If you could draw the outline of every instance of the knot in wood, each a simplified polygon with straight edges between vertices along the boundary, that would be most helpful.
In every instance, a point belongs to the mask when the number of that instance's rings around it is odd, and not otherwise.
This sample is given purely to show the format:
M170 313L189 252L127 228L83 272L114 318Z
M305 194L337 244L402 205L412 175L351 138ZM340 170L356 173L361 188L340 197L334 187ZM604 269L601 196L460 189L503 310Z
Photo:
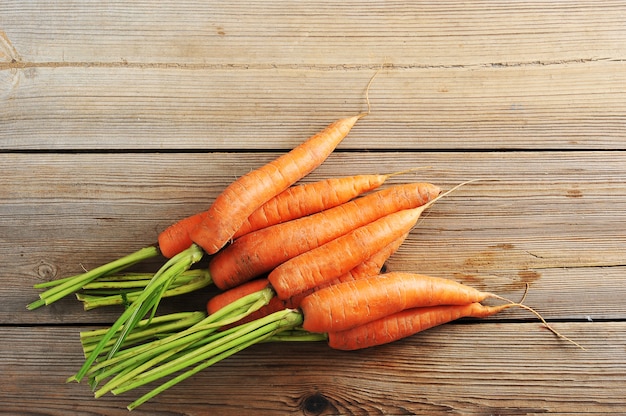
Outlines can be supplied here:
M315 393L305 397L302 401L302 408L303 412L307 415L320 415L329 407L330 403L326 397L319 393Z

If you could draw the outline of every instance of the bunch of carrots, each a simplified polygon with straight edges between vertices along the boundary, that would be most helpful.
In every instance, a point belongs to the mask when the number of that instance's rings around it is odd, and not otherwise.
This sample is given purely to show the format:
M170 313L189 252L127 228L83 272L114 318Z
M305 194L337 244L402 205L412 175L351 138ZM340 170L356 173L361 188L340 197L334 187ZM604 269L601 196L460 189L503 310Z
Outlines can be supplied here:
M34 309L75 293L87 308L124 303L125 310L110 328L80 334L86 360L81 368L70 380L79 381L88 376L97 398L108 392L119 394L170 375L176 375L128 406L132 409L181 380L249 346L269 341L325 340L332 348L353 350L387 343L463 317L487 317L514 306L530 310L549 327L539 314L525 305L446 279L405 272L382 273L384 263L395 252L416 225L422 213L447 194L431 183L405 183L378 190L390 176L403 173L361 175L294 185L326 160L359 119L368 113L337 120L289 152L232 182L215 200L208 210L176 222L158 236L158 243L84 273L37 286L46 290L27 308ZM223 292L208 300L207 311L156 316L160 299L195 290L213 284ZM169 259L155 274L123 273L129 266L160 254ZM203 256L210 256L207 270L191 269ZM488 306L480 303L489 298L504 301L500 306Z

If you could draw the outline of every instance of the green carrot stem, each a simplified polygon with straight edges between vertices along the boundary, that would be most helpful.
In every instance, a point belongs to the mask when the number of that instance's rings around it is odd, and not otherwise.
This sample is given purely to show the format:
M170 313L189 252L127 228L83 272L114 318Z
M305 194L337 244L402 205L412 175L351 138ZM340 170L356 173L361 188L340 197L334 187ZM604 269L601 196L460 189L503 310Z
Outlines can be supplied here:
M107 283L113 283L133 281L134 282L144 282L142 283L137 283L143 286L150 280L151 280L154 274L153 272L125 272L123 273L117 273L101 277L94 282L88 284L83 287L85 289L90 288L98 282Z
M328 335L324 333L313 333L303 330L299 329L295 329L290 331L284 331L274 335L268 338L265 342L311 342L328 341Z
M152 276L152 274L145 273L139 272L133 272L119 273L129 266L122 266L116 269L112 269L109 273L98 277L97 279L101 281L105 281L109 279L118 280L122 280L126 278L134 280L137 280L143 277L149 280ZM42 289L57 286L84 274L85 273L80 274L71 276L63 278L56 279L51 281L38 283L32 286L36 289Z
M138 272L126 272L124 273L117 273L112 275L104 276L98 279L99 282L113 282L134 281L138 281L142 280L145 281L149 281L153 277L154 273Z
M160 299L158 295L162 291L162 287L165 287L179 274L201 259L203 254L200 248L194 244L188 249L175 256L166 263L153 277L137 299L128 307L116 321L87 358L77 374L70 378L70 380L80 381L84 376L110 340L115 336L120 328L122 329L114 344L108 352L107 357L112 357L120 348L126 337L151 308L155 308L158 304ZM154 317L154 311L150 318Z
M144 288L154 275L154 273L131 273L133 274L113 275L98 279L83 286L82 289L91 292L92 290L109 289L129 289ZM206 277L209 271L201 269L195 269L193 270L188 270L180 274L172 283L172 285L179 284L183 284L198 278Z
M125 324L123 329L115 344L107 356L112 357L122 344L128 334L150 309L152 310L149 320L153 319L163 294L176 277L188 269L202 258L203 254L202 250L194 244L188 249L171 258L153 277L137 299L131 305L129 309L133 309L133 313ZM141 298L144 293L148 293L145 304Z
M182 329L188 328L201 321L207 315L203 312L180 313L180 315L184 315L180 319L157 324L153 323L133 332L127 336L126 342L130 344L153 339L160 334L168 333ZM86 358L99 342L100 336L91 335L93 336L81 338L84 353ZM108 353L108 347L113 345L113 340L110 340L102 351L102 354ZM157 317L153 319L156 320L161 317Z
M177 313L173 313L156 317L151 322L146 319L141 321L137 324L136 328L141 328L146 327L150 325L159 324L166 322L176 321L182 319L184 319L190 316L200 314L205 314L202 312L181 312ZM110 328L103 328L86 331L79 332L79 337L82 341L84 339L97 337L98 338L108 332Z
M95 374L94 378L97 384L105 378L113 374L117 377L121 377L128 372L131 371L141 363L136 360L132 360L138 355L145 352L146 349L151 350L161 345L157 340L148 343L128 348L122 351L114 357L103 362L100 362L91 367L88 374ZM233 331L233 327L229 329L203 337L194 343L189 343L189 349L201 343L208 343ZM119 367L113 368L117 363L122 363ZM148 358L152 355L151 353Z
M119 394L141 386L183 369L189 366L216 356L229 350L234 349L239 350L243 347L257 343L282 330L293 329L302 323L303 318L300 312L287 309L272 314L258 320L238 326L237 330L212 342L181 356L174 360L146 372L136 377L132 380L111 391L115 394Z
M123 269L146 259L157 256L160 253L156 247L150 246L139 250L131 254L81 274L64 279L63 282L39 294L40 299L27 305L27 309L32 310L44 305L48 305L62 298L79 290L84 285L102 276L118 272Z
M197 270L198 273L193 273L199 276L189 279L189 275L182 281L177 278L170 284L170 288L161 294L161 297L170 297L177 296L195 291L210 285L212 282L211 276L208 270ZM77 299L83 302L83 306L85 310L90 310L99 307L125 304L136 300L140 295L142 291L138 290L136 291L129 291L123 294L117 294L106 296L94 296L77 293Z
M100 372L96 377L98 382L111 375L120 372L130 367L140 367L141 369L133 372L133 376L141 371L168 358L179 351L203 339L223 326L236 322L267 304L274 294L270 288L248 295L228 305L189 328L166 338L160 339L144 346L144 348L134 350L132 356L127 357L124 353L95 365L92 369ZM96 392L97 398L125 380L117 376ZM104 367L110 367L106 370L101 371ZM176 350L169 354L168 350ZM224 331L223 335L228 334Z
M234 354L259 342L259 340L253 339L249 341L241 344L213 357L213 358L207 360L193 368L177 376L145 394L127 406L127 410L131 411L139 406L162 392L208 367Z

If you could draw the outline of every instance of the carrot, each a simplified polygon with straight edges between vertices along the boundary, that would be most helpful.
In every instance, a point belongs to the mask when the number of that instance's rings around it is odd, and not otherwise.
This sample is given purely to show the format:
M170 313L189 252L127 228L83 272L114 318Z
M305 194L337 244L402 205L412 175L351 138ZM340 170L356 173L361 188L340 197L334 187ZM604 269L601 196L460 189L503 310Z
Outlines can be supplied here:
M293 149L288 153L245 175L229 185L215 200L199 224L190 233L190 239L205 250L208 254L215 254L230 241L251 214L269 200L282 192L323 163L336 147L347 135L358 120L370 113L369 89L379 70L370 79L366 89L367 112L337 120Z
M313 214L342 204L364 193L379 187L390 177L404 173L409 171L402 171L389 174L379 174L359 175L337 178L332 178L290 187L267 202L250 215L234 235L233 239L257 230L273 225Z
M281 156L265 165L246 174L229 185L216 199L206 213L201 223L192 230L190 234L191 240L200 246L209 254L213 254L220 250L233 236L251 214L262 205L319 166L345 137L357 121L367 113L363 113L358 115L337 120L318 133L314 135L288 153Z
M485 318L496 314L511 307L519 307L533 313L544 325L548 329L558 337L584 350L584 347L560 333L548 324L542 316L535 310L522 303L523 299L517 303L493 294L493 297L506 301L506 304L495 306L484 305L478 302L461 305L439 305L427 307L419 307L406 309L349 329L327 333L328 343L331 348L342 350L354 350L367 348L396 341L434 327L463 318Z
M404 235L392 242L363 262L344 274L324 284L319 288L348 281L361 279L373 275L379 274L383 268L385 263L393 253L395 253L399 247L405 240L409 233L405 233Z
M245 296L261 290L269 286L269 281L264 278L253 280L230 289L211 297L207 303L207 310L208 314L213 314L224 307Z
M317 289L347 281L351 281L363 278L380 273L385 261L393 254L408 235L406 234L390 244L370 258L347 273L328 283ZM212 297L207 303L207 313L213 314L238 299L270 286L270 281L266 278L261 278L244 283ZM314 291L312 290L294 296L287 300L282 300L275 296L267 304L236 323L237 325L255 320L281 310L289 308L298 308L302 299ZM229 328L236 324L224 327Z
M401 236L414 226L422 211L421 207L393 213L356 229L325 244L297 256L281 264L272 271L268 277L279 298L287 299L297 294L320 286L344 274L364 261L384 246L389 244Z
M197 227L203 220L206 215L206 211L204 211L185 218L169 226L158 235L158 246L161 254L167 258L170 258L186 249L190 247L192 243L191 239L189 235L191 231Z
M140 360L106 360L98 365L98 371L103 365L108 367L107 376L117 373L106 385L95 392L97 397L109 391L115 394L120 394L176 373L178 374L139 398L127 407L132 409L170 387L206 368L244 349L261 342L270 341L278 334L278 340L289 340L290 336L279 336L298 328L329 334L347 330L410 308L430 307L440 305L467 305L491 297L512 303L501 308L514 306L512 302L493 294L480 291L450 280L407 273L390 273L352 282L348 282L322 289L304 298L300 310L286 309L241 325L205 336L207 326L200 321L179 335L175 334L142 350ZM525 305L515 304L532 311L540 317L538 313ZM231 310L241 310L233 307L239 300L229 305ZM302 331L297 331L297 339L302 339Z
M303 329L312 332L335 332L345 330L409 308L443 305L461 305L482 301L488 298L497 298L497 295L484 292L451 280L418 274L401 272L390 272L351 282L347 282L321 289L304 298L300 306L304 316Z
M441 192L439 188L429 183L409 183L374 192L316 214L268 227L242 236L212 258L208 266L215 285L222 290L233 287L271 270L289 259L330 241L352 230L398 210L422 206L437 197Z
M357 228L337 238L294 257L276 267L268 277L274 289L281 299L287 299L296 294L318 287L347 272L370 257L375 253L398 238L407 233L414 227L424 210L465 183L463 183L416 208L408 209L392 213Z
M328 333L328 343L331 348L342 350L356 350L389 343L410 336L427 329L465 317L483 318L493 315L516 304L506 304L495 306L486 306L475 302L461 305L441 305L429 307L421 307L406 309L367 323L346 330Z

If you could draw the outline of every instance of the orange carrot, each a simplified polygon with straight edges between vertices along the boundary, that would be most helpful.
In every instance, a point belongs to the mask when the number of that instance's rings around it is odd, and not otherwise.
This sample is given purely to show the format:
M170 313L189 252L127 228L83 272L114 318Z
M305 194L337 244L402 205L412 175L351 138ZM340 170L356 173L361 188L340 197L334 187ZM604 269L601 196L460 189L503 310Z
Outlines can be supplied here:
M408 232L416 223L423 211L423 206L390 214L354 230L327 243L303 253L279 265L267 276L280 299L287 299L297 294L320 286L346 273L384 247Z
M351 281L363 278L380 273L385 261L393 254L408 235L406 234L390 244L362 264L359 265L347 273L317 289L347 281ZM270 286L270 281L266 278L260 278L242 284L227 290L210 298L207 304L207 310L208 314L212 314L236 300ZM290 308L298 308L302 299L314 291L312 290L294 296L286 301L274 296L269 303L236 323L227 327L238 325L258 319L283 309Z
M317 288L319 289L331 285L349 281L361 279L373 275L380 274L383 268L385 263L393 253L395 253L399 247L405 240L409 233L405 233L404 235L392 242L363 262L344 274Z
M325 179L317 182L303 184L290 187L264 204L249 216L237 232L233 235L233 239L257 230L273 225L313 214L342 204L364 193L379 187L390 177L407 171L388 174L380 174L358 175L346 177Z
M379 275L327 287L314 292L303 299L300 306L304 316L303 328L308 331L329 333L349 329L400 311L411 308L444 305L462 305L482 301L488 298L500 298L496 295L487 293L448 279L403 272L390 272Z
M496 314L511 307L519 307L532 313L543 323L545 327L558 337L584 350L584 347L559 332L547 323L540 313L520 302L516 303L497 295L487 294L487 295L507 302L506 304L495 306L489 306L476 302L458 305L443 305L409 308L387 315L375 320L344 330L327 333L329 346L335 349L346 350L353 350L367 348L392 342L412 335L433 327L466 317L477 318L485 318Z
M440 189L432 184L424 183L412 183L395 186L375 192L316 214L261 229L243 236L214 256L208 266L215 285L222 290L233 287L271 270L287 260L343 235L356 228L396 211L421 206L436 198L440 193Z
M436 201L452 192L468 182L465 182L440 195L419 207L392 213L372 222L359 227L337 238L296 256L279 265L267 276L280 299L287 299L298 293L321 287L326 283L346 273L401 236L407 233L414 227L424 210L433 205Z
M337 120L320 132L311 137L288 153L281 156L265 165L246 174L232 183L218 196L209 209L200 224L192 230L190 234L191 240L200 246L209 254L214 254L224 246L252 213L263 204L284 190L319 166L332 152L348 133L357 121L367 113L363 113L352 117Z
M261 290L269 286L269 281L266 279L256 279L218 294L210 298L207 304L207 313L212 314L229 304L245 296Z
M441 305L429 307L422 307L406 309L356 327L341 331L328 333L328 343L331 348L342 350L356 350L389 343L415 334L430 328L465 317L482 318L494 315L505 309L514 306L514 304L507 304L496 306L486 306L476 302L462 305Z
M206 212L201 212L183 219L171 225L160 233L158 236L158 246L161 253L165 257L170 258L186 249L190 247L192 243L190 236L190 232L201 223L206 215Z

